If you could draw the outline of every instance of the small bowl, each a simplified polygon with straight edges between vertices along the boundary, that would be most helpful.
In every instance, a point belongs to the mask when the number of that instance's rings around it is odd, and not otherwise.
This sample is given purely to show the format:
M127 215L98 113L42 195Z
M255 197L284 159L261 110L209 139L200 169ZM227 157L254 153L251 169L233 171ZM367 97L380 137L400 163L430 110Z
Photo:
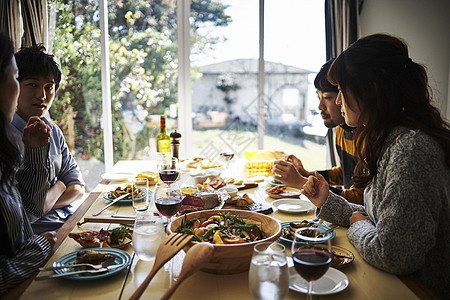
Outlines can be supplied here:
M208 178L211 180L216 177L219 176L220 176L221 172L218 170L207 170L200 172L191 174L191 176L194 180L194 183L197 184L203 184Z
M237 196L238 190L237 188L233 187L223 187L219 189L219 191L223 190L227 192L231 198L233 198Z
M250 266L254 246L259 243L266 242L275 242L281 235L281 225L279 221L269 216L255 212L239 210L225 209L220 209L216 210L208 210L192 212L174 219L167 227L168 234L176 233L186 215L187 219L198 218L203 220L219 213L229 213L233 215L239 215L248 220L261 224L261 227L266 236L263 240L240 244L213 244L214 250L213 258L209 262L203 266L202 271L209 273L226 275L231 274L236 274L248 271ZM196 242L190 242L183 250L188 251Z

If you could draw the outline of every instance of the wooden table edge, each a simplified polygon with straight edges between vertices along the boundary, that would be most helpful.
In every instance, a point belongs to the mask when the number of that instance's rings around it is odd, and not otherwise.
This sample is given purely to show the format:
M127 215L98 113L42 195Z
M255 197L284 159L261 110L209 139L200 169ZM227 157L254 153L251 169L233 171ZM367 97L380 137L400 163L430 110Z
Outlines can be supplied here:
M85 214L98 197L100 196L101 192L96 189L91 192L81 204L79 207L69 218L61 227L57 232L56 235L57 240L54 246L50 255L46 259L45 264L49 260L61 245L64 240L77 224ZM33 281L39 272L35 272L34 274L18 285L11 289L6 292L0 299L5 300L14 300L19 299L28 287Z

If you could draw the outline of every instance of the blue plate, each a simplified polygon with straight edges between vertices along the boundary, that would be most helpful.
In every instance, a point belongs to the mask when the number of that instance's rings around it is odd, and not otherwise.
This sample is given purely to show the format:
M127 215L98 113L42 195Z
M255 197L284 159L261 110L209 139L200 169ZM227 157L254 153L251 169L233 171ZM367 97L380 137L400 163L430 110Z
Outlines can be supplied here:
M290 246L291 245L293 240L291 239L286 238L281 235L279 239L281 242ZM292 223L301 223L301 221L294 221L290 222L285 222L281 223L283 229L284 228L289 228L289 224ZM314 223L318 225L318 229L319 228L323 230L327 230L331 228L325 225L321 224ZM329 238L333 239L336 235L335 231L334 230L327 234L331 235L331 237Z
M91 280L98 279L111 276L125 269L130 265L131 261L131 257L128 253L123 250L114 248L90 248L72 252L65 255L56 260L53 264L54 267L75 264L76 256L79 251L92 250L90 251L104 252L109 254L115 256L114 265L123 264L115 269L109 270L103 273L83 274L78 274L70 275L63 277L72 280ZM63 269L54 270L55 273L60 274L74 271L74 268L67 268Z
M112 199L108 196L112 193L110 192L108 192L103 195L103 198L108 201L113 201L116 199ZM143 190L144 194L144 196L138 199L143 199L145 197L145 193L148 192L149 202L151 198L153 193L149 190ZM117 202L119 203L127 203L131 204L132 203L132 199L131 198L129 199L122 199Z

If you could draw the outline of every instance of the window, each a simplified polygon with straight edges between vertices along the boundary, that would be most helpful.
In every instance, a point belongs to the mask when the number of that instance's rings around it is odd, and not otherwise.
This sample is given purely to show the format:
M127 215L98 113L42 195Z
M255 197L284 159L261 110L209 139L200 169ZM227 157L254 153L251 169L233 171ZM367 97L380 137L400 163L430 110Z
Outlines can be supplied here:
M325 169L325 138L326 130L323 123L311 123L317 113L318 102L313 83L316 73L325 61L324 5L322 1L308 0L265 0L264 19L264 53L265 65L264 101L265 115L264 148L284 151L295 154L303 159L306 169ZM233 19L227 27L208 26L202 29L211 36L221 41L210 50L192 54L192 67L200 73L193 83L192 103L193 119L194 155L217 158L221 151L231 151L239 154L248 149L258 149L258 71L259 45L259 0L247 1L229 0L220 2L228 5L224 12ZM314 129L305 133L304 127ZM323 130L315 130L317 126Z
M187 60L179 61L179 52L186 51L177 42L177 1L124 0L108 2L108 10L114 163L120 159L149 159L155 151L154 139L158 131L160 113L168 116L168 132L183 125L179 123L181 114L189 119L190 111L180 111L179 99L189 102L184 95L192 95L192 133L182 131L182 148L192 146L187 152L193 156L204 155L215 159L220 151L230 148L239 155L244 149L258 149L258 110L259 0L193 1L184 18L190 15L191 33L190 61L191 68L190 77L178 70ZM325 145L320 136L307 134L302 128L317 126L312 122L317 104L315 92L311 85L317 71L325 60L323 1L309 0L265 0L265 66L264 99L265 117L263 146L296 154L303 159L308 169L325 168ZM75 149L76 158L85 176L97 176L104 171L101 165L104 158L101 118L102 106L99 12L98 0L75 1L49 0L50 32L53 53L59 59L65 77L51 111L52 117L60 124L70 116L65 133L71 149ZM192 93L177 88L181 76L192 79ZM98 170L98 174L87 174L88 171Z

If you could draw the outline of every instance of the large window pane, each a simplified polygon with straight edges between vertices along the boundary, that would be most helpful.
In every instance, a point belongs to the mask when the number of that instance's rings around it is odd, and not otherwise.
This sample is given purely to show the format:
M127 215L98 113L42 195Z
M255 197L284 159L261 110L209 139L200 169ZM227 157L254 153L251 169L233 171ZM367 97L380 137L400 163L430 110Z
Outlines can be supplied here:
M63 77L55 99L50 110L51 117L59 126L62 130L69 148L80 166L84 178L87 184L86 190L90 191L99 180L100 176L104 171L103 160L103 139L100 118L102 112L100 52L100 30L98 26L98 7L95 1L80 3L76 1L65 1L49 0L49 53L55 54L55 60L59 62L62 71Z
M323 3L314 0L276 1L265 1L265 68L264 97L266 110L264 148L284 151L301 157L308 169L320 169L325 167L325 127L319 123L319 134L306 134L304 128L310 127L317 118L317 105L316 94L312 83L316 73L325 60L325 42L323 8ZM259 1L220 1L229 6L225 11L233 21L225 28L208 28L208 33L224 41L213 46L211 51L192 56L192 65L200 71L200 77L194 82L192 99L195 155L216 158L221 151L233 151L239 156L245 150L258 149L257 130L259 36Z

